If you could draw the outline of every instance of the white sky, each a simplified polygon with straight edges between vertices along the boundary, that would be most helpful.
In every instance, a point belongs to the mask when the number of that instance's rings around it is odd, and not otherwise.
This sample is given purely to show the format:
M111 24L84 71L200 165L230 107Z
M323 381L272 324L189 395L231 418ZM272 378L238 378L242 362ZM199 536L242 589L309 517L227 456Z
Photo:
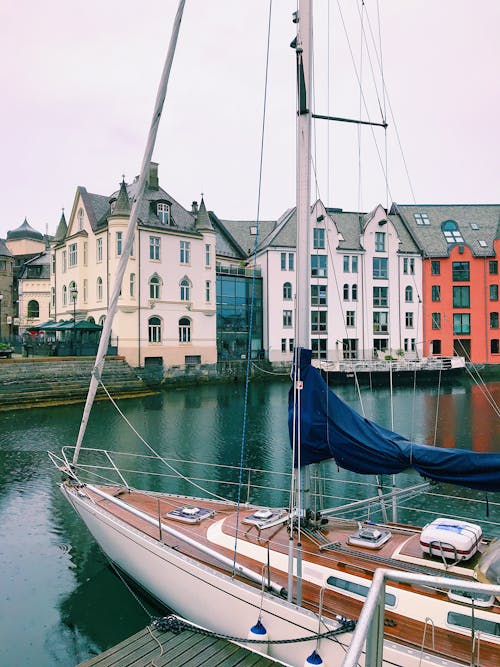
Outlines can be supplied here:
M139 172L158 82L170 35L177 0L84 0L45 0L0 0L0 199L0 237L21 224L25 216L37 230L54 234L63 206L69 218L76 187L83 184L90 192L107 195L116 189L123 173L129 182ZM379 0L385 82L417 203L499 203L500 1L492 0ZM154 157L160 164L160 184L186 208L204 192L206 205L224 219L256 219L263 98L268 0L188 0ZM296 30L290 19L296 4L293 0L274 0L273 9L267 117L260 218L274 219L295 202L295 58L289 44ZM369 128L363 130L360 150L355 125L318 123L316 145L319 194L327 204L350 210L367 210L387 202L385 186ZM356 57L359 62L360 26L356 0L320 0L316 10L315 113L359 117L359 91L339 15L340 6ZM413 199L395 137L393 118L388 114L388 142L389 202L410 203ZM366 51L363 57L369 112L362 110L360 117L380 120L371 86ZM370 27L377 37L377 0L364 0L369 18L363 21L370 41ZM383 131L376 130L382 157L385 162ZM362 163L361 180L358 175L359 155ZM328 34L333 45L326 50Z

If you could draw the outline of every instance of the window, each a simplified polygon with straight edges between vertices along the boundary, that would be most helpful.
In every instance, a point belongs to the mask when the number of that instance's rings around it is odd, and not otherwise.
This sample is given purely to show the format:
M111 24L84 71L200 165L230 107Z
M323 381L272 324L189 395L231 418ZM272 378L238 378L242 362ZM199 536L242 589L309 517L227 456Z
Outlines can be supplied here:
M77 266L77 243L73 243L69 245L69 253L68 257L69 263L69 267L72 267Z
M470 308L470 290L469 286L453 286L453 308Z
M86 240L83 245L83 265L86 266L88 265L88 243Z
M52 274L55 274L56 272L56 254L54 253L51 258L51 270ZM2 260L4 265L4 269L2 270L6 270L6 264L5 260Z
M387 258L373 258L373 279L387 279L388 275L388 262Z
M440 286L438 285L433 285L431 289L431 297L433 302L439 302L440 300Z
M53 286L51 289L51 307L54 308L55 308L56 298L56 294L55 289Z
M411 351L415 351L416 349L416 340L413 338L407 339L409 338L405 338L404 341L404 351L406 352Z
M385 250L385 240L386 236L385 232L375 232L375 251L378 252L384 252Z
M281 270L286 270L286 266L287 262L286 263L287 257L287 253L283 252L280 255Z
M311 277L327 277L327 255L311 255Z
M478 243L481 248L486 248L488 244L487 243L485 240L480 239L479 238Z
M453 281L470 281L470 267L469 262L452 262L452 277Z
M207 303L211 301L211 281L207 280L206 282L205 280L205 299Z
M437 312L436 313L432 313L431 317L432 323L432 329L440 329L441 327L441 313Z
M323 333L327 331L327 311L323 310L319 311L314 309L311 313L311 332L321 332Z
M353 284L352 287L352 299L353 301L357 301L357 295L358 291L357 284Z
M288 270L293 271L294 269L294 257L295 257L294 253L288 253Z
M84 224L84 216L83 209L79 208L77 216L78 220L78 230L81 231L83 230Z
M491 312L489 317L490 321L490 328L497 329L499 328L499 313L497 312Z
M367 586L335 576L330 576L327 580L327 584L332 587L340 590L345 591L363 598L367 597L370 588ZM396 597L391 593L385 593L385 604L388 606L395 606L396 602Z
M377 333L388 332L388 312L384 311L374 311L373 314L373 331Z
M327 339L323 338L319 339L314 337L311 341L311 346L312 354L313 358L326 359L327 357Z
M460 243L464 243L464 240L456 222L452 220L449 220L442 223L441 228L445 238L448 244Z
M434 354L441 354L441 340L436 339L431 341L431 353Z
M116 254L117 256L121 256L122 252L122 246L123 234L121 231L117 231L119 232L116 232Z
M350 270L350 260L349 256L345 255L343 257L343 268L344 272L349 272Z
M404 258L403 259L403 273L406 274L414 275L415 271L415 259L406 257Z
M358 271L358 256L355 256L355 255L351 257L351 272L353 273L357 273Z
M289 352L293 352L294 350L294 340L295 339L291 338L289 340Z
M311 285L311 306L327 306L327 285Z
M357 273L358 271L358 256L356 255L351 256L347 255L343 255L343 268L344 272L348 272Z
M413 323L414 319L414 315L413 312L406 312L405 315L405 327L408 328L413 328L414 324Z
M183 343L187 343L191 342L191 322L189 318L181 318L179 321L179 342Z
M352 339L346 338L342 340L343 359L358 359L358 339Z
M287 348L287 340L286 338L282 338L281 341L281 350L283 353L286 352Z
M207 267L211 266L211 246L210 244L206 244L205 247L205 266Z
M86 303L87 303L88 299L88 281L89 280L85 279L83 281L83 302Z
M493 301L498 301L498 285L494 284L489 286L489 290L490 300Z
M498 261L496 260L490 260L489 263L489 274L492 275L498 275Z
M407 286L405 289L405 301L408 302L413 302L413 289L411 286Z
M101 277L98 277L97 280L96 287L96 291L97 301L102 301L103 295L103 282Z
M183 301L189 301L190 299L190 290L191 286L190 281L186 278L184 278L180 283L180 300Z
M136 278L134 273L131 273L129 277L129 289L130 297L133 298L135 297L135 280Z
M344 284L343 289L343 299L347 301L349 300L349 286L348 284Z
M434 275L440 275L440 261L438 260L432 260L431 263L431 274Z
M500 340L498 339L492 339L490 342L490 349L492 354L498 354L500 351Z
M355 311L351 310L347 310L349 311L346 311L346 326L350 327L354 327L355 325Z
M148 343L160 343L162 337L161 326L161 322L160 318L155 316L148 319Z
M183 264L189 264L190 262L190 242L186 241L180 241L180 263Z
M471 229L475 230L479 230L479 225L476 223L470 223L470 225Z
M150 236L149 239L149 256L150 260L160 260L160 237Z
M424 213L415 213L414 216L417 225L430 225L430 221L428 217L428 214Z
M160 299L160 286L161 284L160 279L156 274L150 278L149 283L149 299Z
M292 327L292 310L283 310L283 320L282 318L283 323L283 327L288 328Z
M313 228L313 249L325 249L325 230L322 228Z
M67 268L67 259L66 250L63 250L62 255L62 271L65 272L66 272Z
M378 339L373 339L373 345L374 353L383 352L385 352L388 348L388 339L386 338L376 338Z
M168 225L170 221L170 208L168 204L164 203L157 203L157 215L159 219L162 224Z
M453 316L453 334L470 334L470 314L466 313L455 313Z
M39 316L39 305L38 301L34 300L30 300L28 303L27 312L27 317L30 318L38 318Z
M98 238L96 241L96 262L98 263L102 262L103 257L102 252L102 246L103 248L102 242L102 238Z
M373 286L373 307L388 307L388 287L379 287Z
M472 616L468 614L464 614L456 612L449 612L447 618L447 622L451 625L457 626L468 631L468 635L473 627L475 632L479 631L482 635L484 634L496 636L500 636L500 623L484 619L476 614L474 616L474 621L472 620Z
M292 298L292 286L290 282L285 282L283 285L283 299L286 300L291 300Z

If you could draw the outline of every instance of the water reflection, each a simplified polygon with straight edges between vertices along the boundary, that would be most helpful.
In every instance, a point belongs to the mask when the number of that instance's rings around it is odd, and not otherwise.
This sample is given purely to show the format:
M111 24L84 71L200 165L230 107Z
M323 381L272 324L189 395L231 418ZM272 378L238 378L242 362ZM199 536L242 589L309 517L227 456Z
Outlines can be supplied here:
M147 622L147 614L118 578L58 489L59 474L49 463L45 450L57 451L75 441L81 417L81 405L0 414L0 557L2 564L2 585L0 599L3 639L0 645L0 665L26 665L71 667L142 628ZM239 466L243 436L244 394L242 385L229 384L176 390L138 400L119 402L128 419L151 446L167 457ZM366 416L419 442L486 451L500 451L499 421L479 388L466 384L444 387L439 398L435 389L396 388L392 407L388 390L364 391L363 406ZM250 385L243 465L264 470L289 471L291 458L287 430L287 382ZM148 453L143 444L108 403L97 402L92 412L84 445L106 447L121 452ZM457 515L472 513L488 527L488 522L500 522L497 493L487 498L479 492L468 492L474 503L460 505L453 487L436 486L424 509L439 512L451 506ZM140 485L145 481L142 472L157 469L152 460L126 458L129 482ZM350 477L330 464L328 473L336 479L329 490L338 502L352 496L345 480ZM199 492L173 473L171 479L153 477L153 489L166 488L188 495ZM192 464L178 464L184 474L194 474L208 490L214 490L208 481L213 469ZM400 506L400 520L421 523L422 515L410 503ZM340 396L359 411L360 402L352 387L339 388ZM287 477L283 476L276 485L286 491L274 494L272 503L286 503ZM500 402L500 383L489 383L488 388L496 402ZM420 481L415 474L400 475L401 484ZM252 480L265 484L271 478L263 471ZM236 499L237 486L228 486L229 495ZM354 496L363 497L367 491L360 485ZM251 500L259 501L257 492Z

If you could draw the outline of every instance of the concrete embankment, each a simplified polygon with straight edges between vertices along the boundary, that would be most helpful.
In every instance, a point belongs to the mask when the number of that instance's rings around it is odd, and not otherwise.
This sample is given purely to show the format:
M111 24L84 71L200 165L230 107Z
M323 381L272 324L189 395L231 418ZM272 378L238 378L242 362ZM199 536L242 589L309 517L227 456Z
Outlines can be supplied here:
M28 359L20 358L4 359L0 360L0 410L9 410L81 402L85 400L94 366L94 358L90 357L46 358L42 356ZM102 381L112 398L125 398L142 396L155 393L126 362L123 357L108 357L104 366ZM107 396L100 385L96 396L97 400Z

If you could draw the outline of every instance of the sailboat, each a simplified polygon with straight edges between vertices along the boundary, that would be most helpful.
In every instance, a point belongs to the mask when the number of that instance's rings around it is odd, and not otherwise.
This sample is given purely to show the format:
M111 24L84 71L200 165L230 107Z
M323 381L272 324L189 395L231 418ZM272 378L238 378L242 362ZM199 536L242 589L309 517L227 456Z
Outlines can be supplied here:
M406 525L348 521L335 518L328 509L318 510L314 505L312 481L314 465L328 459L360 475L395 474L412 467L425 478L450 482L485 491L500 491L500 456L426 447L412 442L361 417L332 393L311 361L308 312L308 262L310 242L310 157L312 13L311 0L301 0L296 14L297 108L297 249L302 249L297 262L297 340L288 408L293 469L289 505L282 507L255 505L202 492L197 498L134 488L116 464L111 451L81 447L96 388L100 380L109 335L133 234L147 167L151 157L185 3L181 0L175 21L123 251L76 444L49 456L65 477L59 487L111 562L159 601L195 627L242 642L289 665L341 665L349 651L358 618L377 568L384 567L430 577L447 577L450 587L396 583L387 585L384 595L385 619L377 664L362 656L360 664L451 666L470 664L472 658L485 667L500 665L500 607L492 592L500 596L499 578L500 556L474 523L441 518L422 530ZM158 466L173 464L158 455ZM487 583L475 584L477 576ZM97 463L88 465L92 455ZM468 592L474 583L477 592Z

